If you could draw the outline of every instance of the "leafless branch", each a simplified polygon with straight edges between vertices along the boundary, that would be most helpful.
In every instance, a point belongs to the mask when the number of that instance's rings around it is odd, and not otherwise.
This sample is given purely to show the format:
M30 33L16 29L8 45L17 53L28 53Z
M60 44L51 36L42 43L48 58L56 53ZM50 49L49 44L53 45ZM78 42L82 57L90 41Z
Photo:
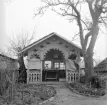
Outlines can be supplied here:
M35 30L33 30L33 32L30 38L28 34L29 33L20 33L23 35L18 34L21 36L16 35L18 36L10 38L10 48L9 46L10 52L11 50L14 54L15 52L17 56L18 52L27 46L34 40L35 36Z
M89 30L89 28L85 21L81 19L82 23L86 26L87 30Z
M55 12L59 15L64 16L70 16L70 17L72 16L76 17L76 15L68 13L67 12L66 10L62 9L60 9L64 11L64 13L62 13L58 12L54 9L51 10Z
M79 38L79 33L78 33L73 36L71 41L75 41L78 36Z
M94 19L94 11L92 5L94 0L86 0L86 1L88 4L90 12L92 19Z
M106 28L107 28L107 17L101 17L100 15L100 19L102 23L103 23Z
M106 33L100 28L98 29L105 35L107 35L107 33Z
M35 13L35 17L37 15L44 14L45 11L50 7L52 7L60 5L69 5L63 2L61 2L58 0L57 2L47 1L49 0L44 0L43 2L47 5L40 7L37 11L39 12Z
M72 41L75 41L78 36L79 38L80 32L79 32L72 37ZM87 31L87 29L83 29L83 33L85 31Z
M80 11L79 9L79 5L81 8L81 2L80 4L81 0L68 0L64 1L58 0L44 0L44 1L46 5L40 8L39 10L39 14L44 12L45 11L49 8L52 7L52 10L58 14L62 16L68 16L72 19L70 20L76 20L77 23L79 28L79 34L74 35L73 40L79 35L80 37L80 41L82 48L82 50L86 49L89 37L92 36L91 39L91 40L88 47L92 47L91 51L92 49L92 52L96 41L99 30L99 19L100 15L104 12L102 11L104 8L104 11L107 10L105 7L105 1L107 0L84 0L82 1L88 4L88 5L91 18L91 22L89 19L88 22L83 20L81 16L82 16ZM84 26L82 25L85 25L85 29L86 27L88 32L85 36L85 39L84 36L83 28ZM58 5L60 9L60 6L64 6L64 8L61 7L60 11L55 10L54 6L55 7L58 7ZM102 22L105 20L101 19Z

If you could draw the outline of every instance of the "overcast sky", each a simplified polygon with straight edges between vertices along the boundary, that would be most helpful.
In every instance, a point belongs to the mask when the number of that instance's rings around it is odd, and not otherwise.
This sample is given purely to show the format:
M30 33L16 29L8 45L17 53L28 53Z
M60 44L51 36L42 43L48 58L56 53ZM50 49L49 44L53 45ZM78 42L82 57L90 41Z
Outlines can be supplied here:
M5 20L4 25L5 23L5 29L4 33L0 39L0 44L2 48L3 48L9 44L8 39L8 37L12 37L14 35L18 35L19 32L24 31L28 31L30 36L32 32L35 27L36 33L36 40L52 32L55 32L61 35L69 40L72 40L72 36L77 33L77 25L69 22L67 19L63 18L55 13L49 10L42 16L36 16L34 19L34 14L36 10L36 8L40 6L41 5L39 1L41 0L12 0L12 2L10 3L5 4L5 9L3 10L5 14L4 13ZM106 38L107 40L107 35L104 35L100 34L96 43L95 49L94 53L95 52L97 58L104 59L106 56L107 52L106 47L107 49L107 43Z

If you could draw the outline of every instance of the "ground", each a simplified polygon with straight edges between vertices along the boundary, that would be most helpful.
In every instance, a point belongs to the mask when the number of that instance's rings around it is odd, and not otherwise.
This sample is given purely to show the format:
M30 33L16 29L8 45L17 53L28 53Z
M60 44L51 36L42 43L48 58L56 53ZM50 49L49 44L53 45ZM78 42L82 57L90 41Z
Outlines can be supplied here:
M49 101L46 101L48 102L41 104L44 105L107 105L107 95L103 96L99 98L94 98L82 96L71 92L66 86L65 84L55 85L56 84L52 85L56 88L57 94L53 100Z
M13 93L13 98L12 97L11 93L12 95L12 93L8 92L9 90L8 88L6 93L5 91L5 93L1 96L0 97L0 105L37 105L45 100L49 99L54 96L55 96L56 92L56 91L52 86L48 86L44 84L17 84L15 89Z
M62 82L63 83L59 82L47 82L42 84L36 85L25 85L23 89L22 88L22 86L19 86L18 90L16 91L18 91L14 98L15 98L15 103L13 104L12 103L8 104L6 102L6 100L0 102L0 105L103 105L107 105L107 95L103 96L99 98L95 98L94 96L94 98L90 97L82 96L78 94L73 93L69 88L68 89L66 83ZM54 92L54 90L56 90L55 95L51 95L55 97L47 99L46 98L46 94L45 96L43 91L47 91L46 90L50 91L49 94L55 93ZM22 94L21 90L25 90L24 91L23 96L22 98ZM50 88L51 86L53 88ZM48 86L49 88L47 88Z

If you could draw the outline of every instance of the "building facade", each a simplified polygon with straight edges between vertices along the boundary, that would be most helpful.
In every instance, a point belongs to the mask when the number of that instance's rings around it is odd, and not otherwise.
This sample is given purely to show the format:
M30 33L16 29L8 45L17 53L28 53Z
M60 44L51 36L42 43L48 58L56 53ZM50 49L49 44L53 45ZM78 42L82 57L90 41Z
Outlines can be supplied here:
M104 60L99 63L99 64L95 66L94 71L99 74L107 73L107 58L104 59Z
M18 74L19 64L17 60L6 56L2 54L0 54L0 86L2 86L2 84L6 84L7 81L12 84L12 82L15 83L16 82L18 78L18 76L19 72Z
M104 59L104 60L99 63L99 64L94 67L94 72L100 77L106 80L107 82L107 58Z
M27 56L27 83L39 83L45 81L65 81L70 82L77 81L79 78L79 65L78 65L80 61L80 56L82 55L82 51L81 48L71 42L59 35L55 33L52 33L35 42L25 48L21 51L20 50L19 54L24 54L22 55Z

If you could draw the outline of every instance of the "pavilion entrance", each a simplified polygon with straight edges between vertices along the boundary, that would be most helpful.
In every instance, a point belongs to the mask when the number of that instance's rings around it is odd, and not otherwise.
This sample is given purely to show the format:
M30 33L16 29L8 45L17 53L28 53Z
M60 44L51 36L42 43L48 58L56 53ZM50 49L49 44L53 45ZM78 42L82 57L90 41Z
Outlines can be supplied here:
M60 81L62 78L62 80L66 78L66 74L65 63L65 58L63 52L58 49L49 49L51 50L47 51L46 56L45 54L43 64L42 79L44 81Z

